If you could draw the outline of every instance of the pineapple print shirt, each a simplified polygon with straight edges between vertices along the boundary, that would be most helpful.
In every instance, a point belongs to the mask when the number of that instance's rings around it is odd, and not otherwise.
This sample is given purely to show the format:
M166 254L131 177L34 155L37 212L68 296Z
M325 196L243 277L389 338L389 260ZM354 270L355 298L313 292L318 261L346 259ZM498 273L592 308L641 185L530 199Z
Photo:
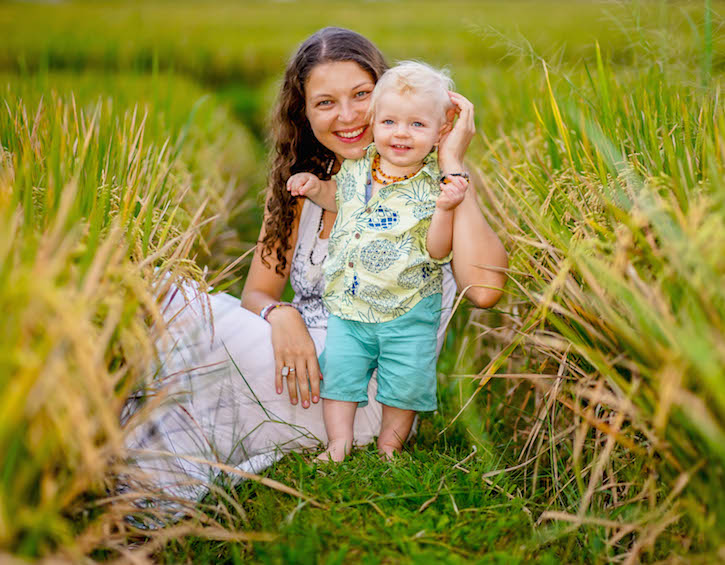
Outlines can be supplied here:
M336 198L338 214L329 238L328 257L324 268L325 282L324 303L330 313L343 319L372 323L389 321L407 312L423 298L443 291L441 266L450 260L450 256L440 260L432 259L426 249L426 239L437 197L440 193L437 153L432 151L425 159L423 167L412 178L382 187L371 198L371 165L376 152L375 144L371 144L362 158L357 160L345 160L335 178L337 185Z

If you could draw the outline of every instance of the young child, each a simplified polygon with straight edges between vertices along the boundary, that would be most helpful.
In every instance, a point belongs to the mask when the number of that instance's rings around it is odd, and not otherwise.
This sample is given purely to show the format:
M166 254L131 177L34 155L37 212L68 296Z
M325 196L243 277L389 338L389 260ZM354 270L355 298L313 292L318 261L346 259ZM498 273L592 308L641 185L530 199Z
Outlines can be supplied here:
M371 95L371 121L374 141L360 160L345 160L331 181L322 181L308 172L291 175L286 188L294 195L301 195L338 214L330 236L325 273L326 286L323 300L330 313L325 350L321 356L323 412L329 445L319 459L341 461L351 449L356 406L367 401L367 386L373 371L377 366L378 389L376 399L383 405L378 450L389 457L400 450L410 431L416 412L436 409L436 334L440 322L442 265L450 260L454 209L463 201L469 179L463 171L451 171L441 177L435 148L442 134L451 128L452 104L447 91L453 86L448 76L422 63L404 62L384 73Z

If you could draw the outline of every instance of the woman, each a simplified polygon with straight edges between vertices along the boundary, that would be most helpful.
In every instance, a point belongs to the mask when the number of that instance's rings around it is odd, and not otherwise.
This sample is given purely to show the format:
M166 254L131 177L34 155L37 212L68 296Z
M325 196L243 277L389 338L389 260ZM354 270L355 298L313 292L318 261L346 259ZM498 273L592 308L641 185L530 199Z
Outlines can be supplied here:
M198 461L200 457L256 473L280 457L283 452L316 447L326 439L319 402L319 366L316 358L325 341L326 317L321 300L323 285L321 266L326 257L327 241L335 216L306 200L291 197L284 187L291 173L307 171L329 179L345 158L359 158L373 138L366 119L371 90L387 66L379 50L360 34L339 28L324 28L303 42L287 67L273 125L274 154L263 226L240 302L227 295L198 294L193 287L177 289L165 302L170 337L161 346L160 381L166 383L166 398L133 433L128 445L137 450L137 463L155 483L173 495L192 501L205 492L216 470ZM455 212L452 271L460 288L476 285L465 295L480 307L491 307L499 299L505 278L499 269L507 266L506 252L478 209L473 190ZM463 171L463 156L474 133L473 106L459 94L450 95L460 114L452 130L439 143L439 163L443 173ZM371 381L369 406L358 411L354 433L358 444L370 443L380 424L380 405L374 401L375 384ZM439 351L446 317L456 288L449 273L444 291ZM296 294L293 304L279 302L289 279ZM178 456L160 456L151 451L171 452Z

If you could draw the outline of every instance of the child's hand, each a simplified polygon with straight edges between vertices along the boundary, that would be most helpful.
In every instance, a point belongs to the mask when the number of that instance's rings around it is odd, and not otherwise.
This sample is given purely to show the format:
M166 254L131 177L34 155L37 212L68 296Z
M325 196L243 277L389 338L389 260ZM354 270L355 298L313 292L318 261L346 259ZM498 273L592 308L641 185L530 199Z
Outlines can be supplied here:
M440 182L441 193L438 197L436 203L436 207L446 211L450 211L454 209L463 201L468 185L468 180L460 176L447 176L448 183Z
M294 196L308 196L313 197L318 194L321 188L320 180L313 174L304 172L295 174L288 179L286 187L289 192Z

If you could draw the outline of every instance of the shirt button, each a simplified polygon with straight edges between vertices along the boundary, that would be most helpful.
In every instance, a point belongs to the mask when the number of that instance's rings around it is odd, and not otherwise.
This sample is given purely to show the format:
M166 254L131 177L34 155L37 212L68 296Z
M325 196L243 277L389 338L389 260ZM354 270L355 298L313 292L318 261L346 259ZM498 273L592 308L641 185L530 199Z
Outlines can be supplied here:
M357 239L360 239L361 236L360 233L355 233L355 236L353 236Z
M370 207L369 207L365 210L368 215L372 211Z
M351 269L353 266L353 262L349 262L348 265Z

